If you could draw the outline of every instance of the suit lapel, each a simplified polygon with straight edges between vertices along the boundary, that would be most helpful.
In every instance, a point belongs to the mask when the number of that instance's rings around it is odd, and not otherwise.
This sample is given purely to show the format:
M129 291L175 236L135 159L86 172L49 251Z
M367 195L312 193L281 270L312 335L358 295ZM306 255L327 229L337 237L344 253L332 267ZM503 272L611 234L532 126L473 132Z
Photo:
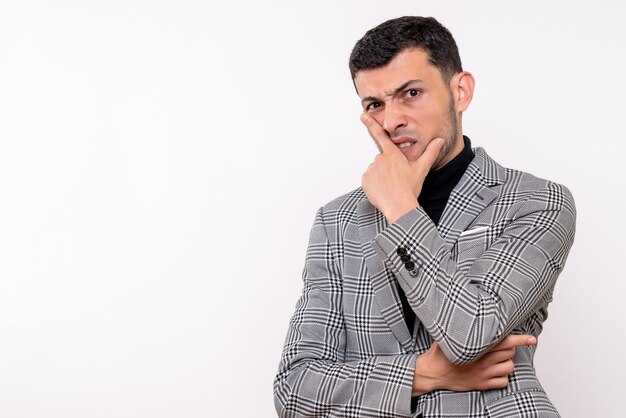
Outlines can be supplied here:
M359 234L363 253L374 293L374 297L384 318L392 332L406 351L412 351L414 344L405 321L395 278L392 272L387 269L384 263L375 252L371 244L372 240L388 226L387 222L383 214L374 207L368 200L364 199L358 205L358 214Z
M460 235L476 218L499 194L491 187L504 182L505 174L504 169L489 157L482 148L474 148L475 158L470 164L460 180L451 193L439 223L438 230L446 244L446 249L450 250L457 241Z

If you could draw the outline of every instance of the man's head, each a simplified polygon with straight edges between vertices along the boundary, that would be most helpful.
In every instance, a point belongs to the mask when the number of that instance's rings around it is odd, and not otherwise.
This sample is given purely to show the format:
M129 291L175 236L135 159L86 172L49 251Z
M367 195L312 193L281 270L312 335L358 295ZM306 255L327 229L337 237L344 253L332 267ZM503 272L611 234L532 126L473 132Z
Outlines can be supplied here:
M364 111L370 115L388 132L390 137L397 145L404 144L402 150L409 160L415 160L421 156L429 142L438 137L443 137L445 142L434 168L438 168L449 161L463 148L460 115L467 107L472 98L474 82L471 74L463 71L456 43L449 31L433 18L415 17L402 17L387 21L367 32L356 44L350 57L349 65L354 84L361 99Z
M453 75L463 70L456 42L449 30L432 17L406 16L389 20L370 30L354 45L349 61L349 67L353 81L358 71L378 68L387 64L402 51L411 48L417 48L426 52L430 63L439 69L444 82L448 83Z

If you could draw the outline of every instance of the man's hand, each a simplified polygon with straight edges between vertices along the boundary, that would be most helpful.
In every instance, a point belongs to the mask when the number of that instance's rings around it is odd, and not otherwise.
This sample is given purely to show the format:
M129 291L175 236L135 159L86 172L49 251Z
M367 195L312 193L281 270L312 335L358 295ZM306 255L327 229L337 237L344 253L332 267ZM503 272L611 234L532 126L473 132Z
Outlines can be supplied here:
M444 142L442 138L438 138L430 142L421 157L414 162L408 161L400 149L392 142L387 133L374 119L366 114L362 114L361 119L380 150L380 154L376 156L374 160L362 177L362 187L370 202L384 214L390 224L395 222L399 218L418 206L417 198L421 191L424 180L434 163Z
M441 389L457 391L484 390L502 388L508 386L508 376L514 371L514 364L512 360L515 353L515 347L536 344L536 338L528 335L509 335L482 357L470 364L464 365L455 365L447 359L435 341L428 351L417 358L414 378L412 396L418 396L431 391Z

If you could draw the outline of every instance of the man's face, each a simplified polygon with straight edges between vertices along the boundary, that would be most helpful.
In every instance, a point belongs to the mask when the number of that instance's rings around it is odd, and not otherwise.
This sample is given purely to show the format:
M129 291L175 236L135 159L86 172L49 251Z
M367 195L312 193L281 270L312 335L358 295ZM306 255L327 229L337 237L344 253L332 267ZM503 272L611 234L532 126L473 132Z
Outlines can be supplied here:
M433 168L439 168L452 159L463 147L462 137L458 131L457 115L450 86L444 82L438 69L428 62L428 54L420 49L410 48L400 53L386 65L375 69L358 71L355 76L355 84L365 112L375 119L387 132L390 138L401 150L409 161L415 161L422 155L429 142L438 137L444 138L444 144Z

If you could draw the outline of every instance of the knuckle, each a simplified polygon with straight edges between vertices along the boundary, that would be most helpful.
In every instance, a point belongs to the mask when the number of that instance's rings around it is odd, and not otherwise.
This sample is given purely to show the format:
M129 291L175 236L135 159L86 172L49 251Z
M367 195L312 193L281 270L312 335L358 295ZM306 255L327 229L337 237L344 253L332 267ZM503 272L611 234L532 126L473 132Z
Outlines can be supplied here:
M506 368L507 374L509 374L513 373L515 366L514 362L512 360L508 360L506 364Z

